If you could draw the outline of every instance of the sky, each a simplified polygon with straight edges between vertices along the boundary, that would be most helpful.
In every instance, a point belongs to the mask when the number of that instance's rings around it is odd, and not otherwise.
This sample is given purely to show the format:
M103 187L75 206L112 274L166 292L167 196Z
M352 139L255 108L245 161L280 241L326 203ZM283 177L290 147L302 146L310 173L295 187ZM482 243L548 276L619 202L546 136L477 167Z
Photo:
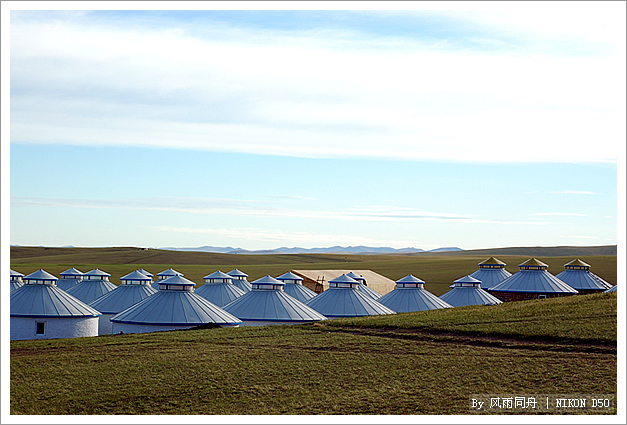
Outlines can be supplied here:
M456 3L441 2L363 3L182 3L191 10L150 10L151 3L53 3L43 11L19 2L3 18L2 215L11 245L180 247L223 246L257 249L362 245L428 249L451 246L470 249L523 246L617 245L624 232L625 84L625 2L522 2Z

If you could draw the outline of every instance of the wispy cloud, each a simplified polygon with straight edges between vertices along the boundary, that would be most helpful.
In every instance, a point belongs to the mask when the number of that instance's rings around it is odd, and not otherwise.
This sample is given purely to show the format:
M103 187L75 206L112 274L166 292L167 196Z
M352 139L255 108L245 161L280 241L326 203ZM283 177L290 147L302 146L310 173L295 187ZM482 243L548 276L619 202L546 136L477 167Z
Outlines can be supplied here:
M597 195L597 193L595 192L590 191L572 190L564 190L560 191L554 191L549 193L556 194L563 194L582 195Z
M467 49L445 43L452 26L439 28L434 39L417 38L416 33L388 35L340 28L311 28L306 31L250 28L233 23L200 25L189 22L164 22L163 26L118 25L116 20L95 19L93 14L63 19L41 13L30 21L27 12L17 14L11 25L11 143L53 143L177 148L322 158L337 157L366 157L466 161L617 161L617 143L624 143L616 124L620 122L615 74L617 58L603 50L557 57L524 48L511 55L497 55L491 50ZM500 30L492 28L498 18L480 13L466 16L462 14L455 17L486 26L481 35L498 39ZM578 29L580 38L589 35L571 15L559 19L571 23L569 31ZM524 31L542 39L542 31L528 24ZM615 40L602 31L604 43L614 46ZM569 140L567 150L553 140ZM509 19L524 26L514 13ZM595 149L588 149L590 140L595 140Z
M582 217L586 216L586 214L576 213L572 213L554 212L547 212L543 213L535 213L536 216L577 216Z
M235 240L261 242L295 244L302 247L313 246L317 244L325 245L331 243L336 244L382 246L388 246L398 248L406 247L415 242L415 240L390 240L351 235L298 232L288 232L277 229L264 229L243 227L239 228L196 228L164 226L143 226L153 230L162 232L192 234L196 235L201 234L219 236Z
M323 210L287 208L252 200L219 199L203 198L179 198L175 197L124 199L72 199L21 197L11 197L11 206L30 206L64 208L88 208L161 211L196 214L240 216L291 218L326 220L375 221L385 222L422 220L433 221L444 221L469 224L528 225L545 225L549 222L490 219L455 213L432 212L408 208L375 206L367 208L351 209Z

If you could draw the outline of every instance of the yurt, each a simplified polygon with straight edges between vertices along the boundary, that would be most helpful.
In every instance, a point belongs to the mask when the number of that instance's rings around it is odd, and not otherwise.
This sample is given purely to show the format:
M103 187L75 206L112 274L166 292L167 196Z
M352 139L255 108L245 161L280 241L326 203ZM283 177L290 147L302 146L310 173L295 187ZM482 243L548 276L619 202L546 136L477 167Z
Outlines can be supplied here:
M246 293L246 292L234 285L232 277L219 270L204 277L204 284L195 291L195 293L221 308L222 307Z
M69 288L66 292L76 298L88 304L106 293L116 289L116 285L109 281L110 274L97 268L88 272L84 273L83 278L79 283Z
M101 314L97 311L56 286L57 277L41 269L24 277L24 284L10 294L10 340L68 338L94 336L98 336L98 319Z
M576 259L564 265L565 270L555 276L582 294L586 294L604 292L612 286L601 278L590 271L590 265L578 259Z
M486 290L500 283L504 280L512 275L510 272L505 269L506 264L493 256L477 264L480 268L468 276L480 281L482 289ZM454 283L451 287L457 287Z
M161 272L157 274L157 279L152 285L153 289L159 290L160 286L160 281L175 276L184 276L184 274L177 271L171 268L168 268L168 269Z
M383 296L378 300L381 304L399 313L448 308L453 307L424 288L424 281L410 274L396 281L396 289Z
M159 291L114 316L110 320L112 324L112 333L140 333L184 329L213 323L223 327L235 327L241 325L241 320L201 297L194 292L195 283L178 274L166 279L159 280Z
M288 294L284 290L284 283L268 275L252 282L252 290L224 306L224 310L243 320L242 326L254 326L292 324L299 324L326 320L325 316Z
M84 273L77 269L73 267L60 273L61 278L57 282L57 286L61 289L66 291L77 284L83 279Z
M609 293L612 292L617 292L617 285L615 285L605 291L603 291Z
M359 282L358 289L359 291L363 292L375 300L379 300L382 296L381 294L374 290L368 287L366 280L362 275L359 275L351 271L351 272L346 275Z
M99 320L99 335L112 334L112 324L109 320L117 314L159 291L151 287L152 282L151 278L136 270L120 278L120 285L113 290L106 293L89 304L93 308L103 313Z
M317 295L314 291L302 285L303 278L291 272L287 272L275 278L285 284L284 291L288 294L302 302L305 303Z
M11 287L10 292L12 292L16 289L20 287L24 284L23 280L24 274L15 271L11 269L10 270L10 283Z
M534 258L530 258L518 266L520 270L494 287L488 289L488 292L503 301L515 301L542 298L548 298L565 296L578 294L578 292L567 284L551 274L547 271L548 265Z
M247 280L248 275L245 273L237 269L232 270L227 273L233 278L233 284L244 291L244 292L248 292L252 289L252 285Z
M155 276L153 274L146 270L142 268L143 269L138 269L137 271L150 278L152 282L152 278Z
M377 315L394 314L396 312L375 300L358 289L359 282L345 274L329 281L329 288L307 302L307 306L312 308L329 318L354 317Z
M459 307L471 305L496 305L503 302L482 288L482 282L468 275L454 281L454 285L452 289L439 297L442 300L454 307Z

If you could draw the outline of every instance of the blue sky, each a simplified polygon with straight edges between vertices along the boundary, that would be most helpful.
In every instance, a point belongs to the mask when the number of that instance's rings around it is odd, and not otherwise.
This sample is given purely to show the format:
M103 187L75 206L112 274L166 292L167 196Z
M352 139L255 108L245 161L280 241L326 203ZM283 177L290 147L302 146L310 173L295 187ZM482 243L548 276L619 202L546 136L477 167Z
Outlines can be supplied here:
M616 2L469 4L462 11L443 1L430 10L418 10L418 3L403 3L404 10L297 10L59 11L13 10L10 15L10 133L3 128L3 206L10 204L10 244L35 245L189 247L206 245L264 249L288 246L362 245L424 248L455 246L467 249L511 246L602 245L619 243L617 222L623 222L625 115L625 4ZM10 196L5 188L5 154L10 149Z

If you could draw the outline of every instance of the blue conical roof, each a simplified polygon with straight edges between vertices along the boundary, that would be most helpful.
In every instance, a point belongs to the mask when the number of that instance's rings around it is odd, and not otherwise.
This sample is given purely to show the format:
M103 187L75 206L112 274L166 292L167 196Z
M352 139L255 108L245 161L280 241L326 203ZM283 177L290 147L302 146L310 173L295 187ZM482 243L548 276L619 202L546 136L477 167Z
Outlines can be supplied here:
M89 305L104 314L117 314L146 298L158 292L149 285L142 284L138 285L130 285L122 284L115 289L106 293L93 301Z
M379 300L382 296L381 294L368 287L367 285L360 283L359 284L357 289L362 292L369 296L375 300Z
M250 282L249 282L245 279L237 279L237 278L233 280L233 285L237 287L245 292L252 290L252 286Z
M358 281L351 277L346 274L342 274L342 275L329 281L329 283L346 283L359 284L359 281Z
M458 284L458 286L481 285L481 281L469 275L467 275L454 281L455 284Z
M233 277L248 277L248 274L245 273L237 269L236 269L229 271L227 274Z
M141 281L145 281L147 285L148 283L152 282L151 278L142 273L138 270L136 270L120 278L121 282L126 280L130 281L132 280Z
M319 312L281 290L258 290L254 289L228 304L224 306L225 310L245 321L274 322L290 322L299 323L326 320L326 317Z
M195 293L216 305L222 307L246 293L246 292L236 286L230 282L231 278L230 276L226 275L230 281L219 283L206 283L196 290Z
M260 284L269 285L281 285L281 286L285 285L284 283L280 281L269 275L267 275L263 277L256 280L251 283L254 285L262 285Z
M55 282L59 279L58 278L42 269L40 269L24 277L23 280L27 282L32 280L33 281L46 281Z
M101 316L101 313L72 296L54 285L24 285L10 293L10 316L31 317L92 317Z
M281 281L290 280L298 281L302 281L304 280L301 276L297 275L290 271L289 271L277 277L276 279Z
M11 269L10 270L10 292L11 292L20 287L24 284L22 277L24 277L24 274L15 271Z
M510 272L503 268L480 268L468 276L470 276L481 281L481 289L488 289L495 286L500 283L504 280L512 275Z
M245 292L252 290L252 285L247 280L248 275L245 273L237 269L233 269L227 273L229 276L233 277L233 284Z
M146 270L142 268L143 269L139 269L138 271L143 274L151 278L154 276L153 274Z
M57 286L61 289L66 291L70 288L79 283L84 277L84 273L77 269L73 267L60 273L61 278L57 282Z
M60 273L60 276L64 277L67 276L82 276L85 274L84 273L77 269L73 267Z
M527 270L522 269L497 285L489 289L492 292L510 292L533 293L545 294L552 293L557 293L576 294L577 291L564 282L551 274L544 268Z
M215 272L203 277L203 279L208 279L206 280L213 279L218 279L232 281L232 276L229 275L219 270Z
M370 288L364 283L366 279L359 275L351 271L351 272L342 275L335 279L329 281L329 283L352 283L349 279L356 281L358 284L357 289L366 295L370 297L375 300L380 299L382 295L376 291Z
M346 274L347 276L352 278L358 281L359 282L364 282L365 280L366 279L362 277L364 276L361 276L351 271L352 272L350 272Z
M558 274L556 277L578 291L583 290L593 290L604 291L610 288L611 285L592 273L590 270L581 268L582 269L567 269Z
M422 280L416 277L411 274L408 275L396 281L397 285L399 283L414 283L422 284L426 283Z
M441 300L436 296L422 287L423 286L404 288L398 286L394 290L381 297L378 301L382 304L399 313L438 309L452 307L449 304Z
M615 285L605 291L603 292L617 292L617 285Z
M196 283L188 279L183 277L183 275L174 275L164 279L158 281L159 285L163 285L186 286L194 286L197 284Z
M356 317L374 315L394 314L396 312L381 304L364 293L352 287L331 287L309 301L308 300L307 305L329 318L350 317ZM352 282L345 282L346 279L342 278L340 282L335 279L333 280L339 283L350 283ZM345 277L351 280L355 283L358 283L353 279L347 276Z
M471 305L495 305L503 302L478 286L459 286L455 285L450 291L438 297L442 300L455 307L459 307Z
M117 286L108 280L98 279L96 280L84 279L77 284L69 288L66 292L76 298L87 304L88 304L100 297L106 293L117 288Z
M160 285L163 280L173 276L184 276L183 274L171 268L168 268L168 269L161 272L157 274L158 278L152 285L153 288L158 290L160 286Z
M284 287L284 292L304 303L308 302L311 299L318 295L317 293L306 287L301 284L291 283L286 283Z
M108 273L98 269L99 268L97 268L85 273L84 272L84 276L96 276L109 277L112 276Z
M161 272L156 275L159 276L173 276L177 275L184 276L183 274L171 268L168 268L168 269Z
M25 275L19 272L15 271L11 269L10 270L10 277L20 277L20 278L25 276Z
M236 326L241 324L241 320L191 291L160 290L155 294L150 296L112 317L110 322L163 326L198 326L209 323L214 323L224 326Z

